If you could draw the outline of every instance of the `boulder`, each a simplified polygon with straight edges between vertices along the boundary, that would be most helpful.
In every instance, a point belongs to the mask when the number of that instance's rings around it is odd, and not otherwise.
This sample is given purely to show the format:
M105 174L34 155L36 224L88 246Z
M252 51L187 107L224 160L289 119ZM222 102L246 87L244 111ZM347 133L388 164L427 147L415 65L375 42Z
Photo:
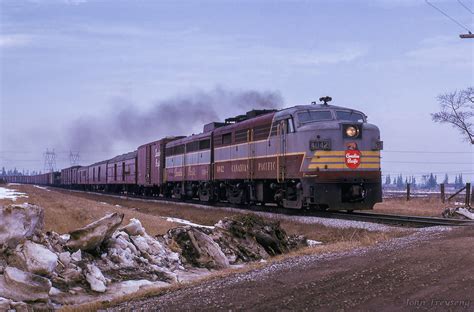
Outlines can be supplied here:
M221 268L225 268L229 266L229 261L219 246L210 236L203 232L205 229L196 228L189 226L170 229L167 234L167 238L170 244L174 244L180 247L182 257L190 264L197 267L214 268L218 269Z
M229 259L231 263L241 262L245 262L263 259L289 251L290 244L288 236L280 226L279 222L269 222L258 216L250 214L229 218L225 218L217 223L211 236L219 245Z
M44 225L44 212L42 208L38 206L26 203L19 205L0 206L0 252L4 251L7 248L15 248L15 246L26 239L32 238L36 234L40 233Z
M86 274L85 272L86 279L90 286L91 290L102 293L106 291L107 287L106 286L106 280L99 268L93 264L88 264L87 267Z
M25 243L17 245L13 253L9 258L9 265L22 269L35 274L48 276L56 269L57 263L58 258L56 254L52 252L48 249L43 246L30 241L26 241Z
M128 235L132 236L143 235L145 234L145 231L141 223L138 219L133 218L129 220L131 222L119 230L126 232Z
M111 236L119 226L123 220L124 214L118 213L112 213L90 224L85 227L81 228L69 233L71 238L67 241L66 246L71 249L74 250L92 251L99 247L104 241L111 237Z
M51 281L48 279L35 274L23 271L13 267L6 267L3 277L0 277L0 296L17 301L25 301L29 302L40 301L47 302L49 298L49 292L51 288Z
M10 310L10 305L12 302L11 300L1 297L0 298L0 311L6 311Z

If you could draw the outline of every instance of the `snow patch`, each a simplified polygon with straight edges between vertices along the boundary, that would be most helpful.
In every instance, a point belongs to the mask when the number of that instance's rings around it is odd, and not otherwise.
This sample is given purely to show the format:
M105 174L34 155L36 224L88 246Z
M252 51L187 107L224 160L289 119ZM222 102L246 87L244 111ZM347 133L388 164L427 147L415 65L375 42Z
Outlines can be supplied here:
M458 208L455 212L458 214L462 215L472 220L474 220L474 213L469 211L468 209L464 208Z
M10 199L13 201L20 197L27 198L29 197L24 193L22 193L12 189L8 189L6 188L0 187L0 199Z
M312 247L317 246L322 244L322 242L314 240L307 239L307 243L309 247Z
M209 229L213 229L216 227L212 226L209 226L197 224L187 220L177 218L169 217L162 217L167 220L165 221L181 224L197 227L207 228Z
M45 190L49 192L50 190L48 188L36 185L33 185L34 187L40 189Z

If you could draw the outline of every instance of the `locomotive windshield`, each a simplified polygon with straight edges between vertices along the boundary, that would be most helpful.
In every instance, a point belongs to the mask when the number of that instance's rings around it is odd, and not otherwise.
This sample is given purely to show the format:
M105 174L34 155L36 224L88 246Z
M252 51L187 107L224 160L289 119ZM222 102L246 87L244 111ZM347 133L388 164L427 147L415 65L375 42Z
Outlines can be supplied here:
M356 122L364 122L365 120L363 114L351 111L336 111L336 116L338 120L342 120Z
M298 112L298 119L300 123L307 123L320 121L331 120L333 119L332 115L330 111L325 111L307 110L309 111L304 111Z

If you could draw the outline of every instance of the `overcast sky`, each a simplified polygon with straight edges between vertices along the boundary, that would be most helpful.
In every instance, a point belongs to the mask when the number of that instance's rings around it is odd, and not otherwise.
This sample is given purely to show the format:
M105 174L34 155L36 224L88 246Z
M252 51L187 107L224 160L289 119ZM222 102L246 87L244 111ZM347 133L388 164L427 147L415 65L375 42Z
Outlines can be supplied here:
M43 171L43 153L48 147L57 150L57 168L69 166L69 149L79 149L83 165L132 150L151 139L150 134L125 141L102 142L110 148L88 150L83 146L70 146L63 135L80 120L92 117L98 124L116 109L132 107L145 113L154 106L178 97L192 98L197 94L213 94L218 90L233 92L253 90L282 96L285 107L309 103L324 95L332 96L335 105L348 106L364 111L369 117L369 121L379 126L385 146L382 163L384 174L413 174L419 177L423 173L435 172L441 177L447 172L454 178L455 173L474 173L473 148L450 126L432 123L430 113L438 110L436 95L474 85L473 55L474 39L459 39L458 35L466 31L426 4L424 0L284 1L103 1L69 0L0 1L0 123L0 166ZM431 0L434 4L469 28L474 29L473 15L455 1ZM223 118L237 110L225 101L213 108L218 117ZM188 134L200 131L201 119L190 123ZM162 116L170 121L180 116ZM155 136L173 133L173 128ZM465 0L466 5L472 6L472 1Z

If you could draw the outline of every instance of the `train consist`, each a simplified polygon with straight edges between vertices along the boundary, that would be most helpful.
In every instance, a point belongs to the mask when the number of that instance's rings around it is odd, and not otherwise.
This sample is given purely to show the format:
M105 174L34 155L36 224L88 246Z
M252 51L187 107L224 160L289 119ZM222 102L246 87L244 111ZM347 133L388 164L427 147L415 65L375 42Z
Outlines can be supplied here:
M98 191L135 193L142 195L181 198L194 198L204 202L226 201L235 204L256 204L275 203L282 207L299 209L306 208L315 208L335 210L351 210L372 209L374 204L382 200L380 154L383 147L378 127L368 122L364 113L352 109L327 104L330 97L320 98L325 103L290 107L280 110L254 110L221 122L213 122L205 125L202 133L185 137L168 137L139 146L135 151L87 166L76 166L64 169L59 173L50 173L37 176L7 177L7 182L43 184Z

